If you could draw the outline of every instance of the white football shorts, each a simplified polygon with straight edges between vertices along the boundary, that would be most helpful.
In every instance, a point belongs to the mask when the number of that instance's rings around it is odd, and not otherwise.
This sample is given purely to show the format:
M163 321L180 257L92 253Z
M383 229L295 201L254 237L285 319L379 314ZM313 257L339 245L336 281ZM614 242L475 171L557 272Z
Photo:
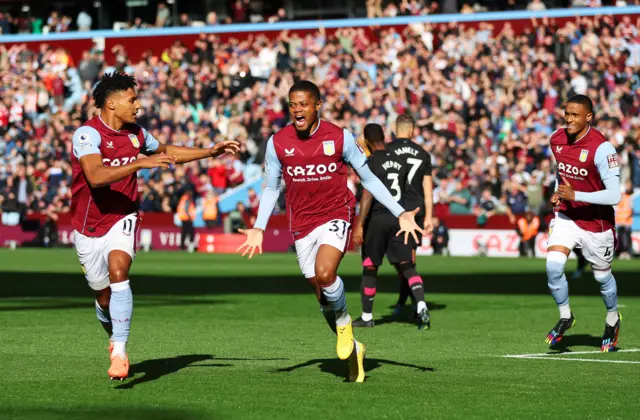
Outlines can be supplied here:
M587 231L577 226L575 222L562 213L557 213L550 223L548 243L548 247L555 246L563 246L572 250L576 247L580 247L586 260L591 263L592 267L597 270L605 270L609 268L614 257L615 251L615 234L612 229L604 232L593 232Z
M114 250L120 250L129 254L133 260L135 256L135 238L137 231L138 219L137 214L133 213L128 215L116 223L104 236L98 237L88 237L74 230L74 241L78 257L89 286L96 291L102 290L109 286L109 272L108 257L110 252Z
M334 247L343 252L345 251L349 240L351 223L340 219L334 219L316 228L306 236L295 241L295 245L298 262L301 270L306 278L310 278L315 276L315 262L318 251L321 245L329 245Z

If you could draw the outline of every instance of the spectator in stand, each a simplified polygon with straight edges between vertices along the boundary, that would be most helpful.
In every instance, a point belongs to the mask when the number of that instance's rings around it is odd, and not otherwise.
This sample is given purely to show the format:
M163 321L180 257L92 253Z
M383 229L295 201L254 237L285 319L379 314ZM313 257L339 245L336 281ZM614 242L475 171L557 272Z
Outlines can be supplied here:
M241 202L238 202L235 209L230 212L227 217L225 221L225 232L230 233L238 233L239 229L246 229L246 222L247 214L245 205Z
M183 251L188 248L191 253L195 246L195 232L193 223L196 217L196 206L193 191L190 187L184 193L181 198L177 207L177 213L181 223L181 243L180 247Z
M23 246L28 247L40 247L47 248L56 247L59 242L58 228L57 226L58 216L53 205L49 205L44 211L45 217L39 228L35 238L31 241L23 243Z
M91 14L90 16L84 8L78 15L77 17L76 24L79 32L80 31L90 31L91 29L92 23L92 19Z
M482 191L482 195L475 209L475 212L478 226L484 226L488 219L499 212L500 204L498 199L491 194L491 190L487 188Z
M232 0L231 9L231 19L233 23L245 23L249 21L249 0Z
M448 255L448 251L449 235L447 227L444 225L438 217L433 217L433 230L431 236L431 246L433 250L434 255Z
M216 194L213 190L208 190L203 198L202 202L202 206L203 210L202 217L204 221L207 228L211 228L219 224L219 215L218 204L219 200Z
M471 214L471 194L468 189L466 181L457 181L455 185L455 191L448 196L449 206L449 210L450 214L462 215L467 214Z
M615 253L622 259L630 259L631 255L635 255L631 235L632 231L633 213L631 198L633 192L633 188L631 182L627 181L624 186L624 191L622 195L621 200L616 209L615 215L616 219L616 226L618 238L618 248Z
M249 187L248 192L248 208L247 208L249 216L249 223L252 227L257 217L259 205L259 198L254 189Z
M228 183L228 187L231 188L241 185L245 181L244 176L244 165L238 156L233 155L229 157L226 161L226 170Z
M521 216L527 211L528 205L528 199L526 187L519 185L517 182L511 181L506 184L507 190L505 195L506 209L507 216L508 216L511 223L515 223L517 216Z
M531 210L527 209L524 215L518 218L516 231L520 238L519 251L521 257L535 257L536 238L539 232L540 226L540 219Z
M530 11L534 12L546 10L546 5L541 1L543 0L531 0L529 4L527 6L527 10Z
M209 169L208 174L211 179L214 190L217 194L222 194L226 189L229 183L228 174L228 170L223 163L218 160L213 160L212 165Z
M164 27L171 26L171 13L166 4L164 3L158 3L155 23L155 27L160 28Z

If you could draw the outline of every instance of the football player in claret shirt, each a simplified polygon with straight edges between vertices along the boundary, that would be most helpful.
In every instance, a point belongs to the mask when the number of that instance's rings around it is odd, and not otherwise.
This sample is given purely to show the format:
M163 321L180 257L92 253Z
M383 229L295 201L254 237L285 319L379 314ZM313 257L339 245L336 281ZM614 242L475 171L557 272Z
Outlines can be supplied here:
M355 197L347 186L348 165L354 168L366 189L399 220L399 236L402 232L406 243L410 234L417 240L417 233L422 235L422 230L413 219L419 210L406 211L397 203L381 181L370 171L365 156L351 133L327 121L318 119L322 103L318 87L310 81L302 81L293 85L289 92L289 109L293 123L280 130L268 141L265 158L267 185L260 202L257 220L253 229L240 231L248 236L245 242L238 250L251 258L256 251L262 252L263 233L279 196L279 184L282 177L286 186L286 212L294 239L297 256L301 271L314 288L323 313L329 325L337 334L337 354L340 360L349 360L349 381L363 382L365 377L364 366L364 345L354 339L351 319L348 313L343 282L337 274L337 269L347 247L356 207Z
M111 73L103 76L93 91L93 99L101 114L86 122L76 130L73 136L72 173L72 220L74 240L77 254L90 288L94 290L96 298L95 305L98 318L109 336L110 367L107 374L113 379L123 379L128 376L129 362L126 350L133 309L132 293L129 283L129 270L135 254L136 234L139 227L137 171L144 168L168 168L169 164L189 162L194 160L215 157L226 152L235 153L240 149L236 141L223 141L210 148L202 149L175 146L162 144L144 129L136 124L136 115L141 107L136 94L136 80L131 76L120 73Z
M614 206L621 200L618 157L615 148L600 132L590 125L593 117L593 103L586 95L576 95L567 101L564 116L566 127L558 130L551 136L550 144L557 166L557 190L550 199L555 208L555 216L550 225L546 267L549 288L559 308L561 318L546 337L546 343L554 345L560 341L567 330L575 324L575 319L569 305L568 284L565 275L565 265L570 252L576 247L580 247L585 258L591 265L595 279L600 285L601 292L607 311L601 348L603 352L614 351L617 345L621 321L619 313L616 281L611 271L611 264L615 253L616 239Z

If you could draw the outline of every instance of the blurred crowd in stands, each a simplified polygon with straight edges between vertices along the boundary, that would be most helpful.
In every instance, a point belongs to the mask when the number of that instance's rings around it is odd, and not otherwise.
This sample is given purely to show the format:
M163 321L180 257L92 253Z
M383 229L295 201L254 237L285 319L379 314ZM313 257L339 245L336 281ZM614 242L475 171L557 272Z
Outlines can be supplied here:
M628 191L640 188L640 18L602 16L597 18L577 18L559 28L553 19L532 20L533 26L518 36L509 24L498 30L485 21L476 28L462 24L412 24L401 33L392 28L348 28L329 33L323 29L304 36L285 31L270 39L260 34L223 43L216 35L203 34L191 45L176 44L164 51L149 52L140 62L130 62L125 46L114 47L115 62L105 63L104 52L94 47L76 64L65 51L44 45L34 52L24 46L0 47L0 207L3 212L64 212L70 207L70 158L72 133L81 123L97 114L89 93L102 72L121 70L135 75L143 108L138 121L162 142L205 148L222 139L237 139L243 147L240 156L192 163L167 171L145 170L140 173L141 209L145 211L176 212L186 190L192 190L197 198L216 201L226 190L261 176L266 142L274 132L289 122L286 95L295 78L313 80L321 87L324 103L321 116L352 131L361 142L361 131L368 121L383 124L391 142L393 123L399 114L411 113L417 121L415 141L431 154L434 170L434 199L437 215L474 214L481 226L491 214L506 213L513 220L528 209L544 215L555 177L548 147L550 134L562 124L563 103L571 94L588 94L595 102L595 124L618 149L623 166L622 183ZM358 196L361 189L356 174L350 174L349 185Z
M483 1L463 0L360 0L365 7L354 7L353 16L357 18L360 11L370 18L420 15L446 13L474 13L490 11L514 11L518 10L541 11L555 8L578 7L627 6L640 5L640 0L487 0ZM154 21L146 21L138 16L129 21L107 23L109 28L128 29L197 26L255 22L279 22L292 20L285 8L278 8L276 12L265 15L262 10L262 1L259 6L249 0L227 0L226 14L209 11L204 14L173 13L172 5L164 2L158 3ZM93 7L84 7L72 17L53 9L48 16L39 16L22 13L0 12L0 35L26 33L42 34L73 31L87 31L93 29L101 29L96 22L97 9Z

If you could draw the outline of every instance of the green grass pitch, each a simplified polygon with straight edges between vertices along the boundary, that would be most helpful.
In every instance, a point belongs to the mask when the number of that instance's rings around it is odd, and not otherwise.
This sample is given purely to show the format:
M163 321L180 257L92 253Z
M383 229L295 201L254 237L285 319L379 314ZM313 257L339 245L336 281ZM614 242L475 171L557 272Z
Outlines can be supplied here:
M605 312L596 282L588 271L580 280L570 280L571 303L577 322L558 349L550 350L543 340L559 316L547 289L544 260L419 257L418 270L425 278L433 330L420 332L407 318L393 322L390 307L395 301L398 284L389 266L382 268L374 310L376 328L356 331L356 337L367 345L367 381L363 384L345 383L346 364L335 357L335 338L325 324L309 286L300 274L294 254L264 254L249 261L238 256L151 252L138 254L131 273L135 307L130 343L131 377L123 382L110 382L107 377L107 339L96 319L92 300L73 250L0 250L0 419L298 419L379 419L561 418L582 419L639 418L640 356L640 333L637 320L640 316L640 261L615 261L623 320L619 353L598 354ZM350 313L355 319L360 313L359 288L360 265L358 255L347 255L339 272L346 281ZM546 352L563 350L574 353L544 356ZM576 261L569 261L567 271L572 271ZM535 355L508 359L505 355Z

